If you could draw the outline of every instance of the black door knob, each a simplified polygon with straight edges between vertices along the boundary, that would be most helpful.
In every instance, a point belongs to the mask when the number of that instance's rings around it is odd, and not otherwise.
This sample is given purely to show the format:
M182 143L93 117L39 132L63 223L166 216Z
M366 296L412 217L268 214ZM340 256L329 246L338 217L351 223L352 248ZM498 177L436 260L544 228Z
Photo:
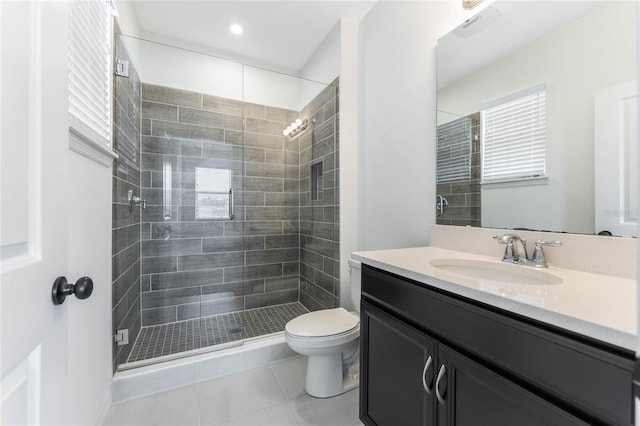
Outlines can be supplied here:
M59 276L54 282L52 290L52 300L54 305L60 305L65 301L66 297L74 293L78 299L86 299L92 294L93 288L93 282L91 278L85 276L77 280L76 283L68 283L64 276Z

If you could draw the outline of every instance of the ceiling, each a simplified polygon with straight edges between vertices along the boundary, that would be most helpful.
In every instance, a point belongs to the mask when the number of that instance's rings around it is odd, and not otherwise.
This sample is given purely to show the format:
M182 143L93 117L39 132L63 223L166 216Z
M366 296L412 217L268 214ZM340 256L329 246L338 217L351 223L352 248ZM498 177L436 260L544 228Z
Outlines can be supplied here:
M275 68L300 71L341 18L362 19L374 5L376 1L329 1L307 0L281 1L251 1L237 0L233 1L207 0L194 1L186 0L133 0L142 37L176 41L179 45L199 46L225 57L271 66ZM241 36L232 35L228 27L235 22L241 24L245 30Z

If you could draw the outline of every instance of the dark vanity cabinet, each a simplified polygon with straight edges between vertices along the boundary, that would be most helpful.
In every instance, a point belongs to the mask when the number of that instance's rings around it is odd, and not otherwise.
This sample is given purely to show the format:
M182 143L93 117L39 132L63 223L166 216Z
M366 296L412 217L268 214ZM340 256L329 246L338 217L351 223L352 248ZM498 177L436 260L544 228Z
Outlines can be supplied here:
M363 301L361 309L361 341L366 352L362 359L361 370L367 374L361 374L361 391L366 389L366 397L361 399L361 413L366 424L385 425L435 425L435 397L433 393L433 384L435 380L436 356L436 341L424 334Z
M478 426L599 425L632 425L632 383L633 353L561 332L479 303L450 294L387 272L363 265L362 277L360 418L367 425L389 426L438 425Z

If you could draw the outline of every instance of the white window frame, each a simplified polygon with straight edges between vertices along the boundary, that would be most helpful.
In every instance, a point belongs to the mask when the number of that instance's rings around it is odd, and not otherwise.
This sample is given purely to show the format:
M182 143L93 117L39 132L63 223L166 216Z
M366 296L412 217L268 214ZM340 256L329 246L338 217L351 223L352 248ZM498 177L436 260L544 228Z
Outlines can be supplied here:
M482 144L481 185L486 187L495 186L517 186L547 183L546 162L546 84L540 84L485 104L481 111L481 124ZM510 123L509 129L503 128L506 122ZM519 154L514 151L515 147L520 147Z
M69 148L74 151L106 167L111 166L117 155L112 148L112 86L113 82L112 73L113 18L110 0L70 0L69 5L69 74Z

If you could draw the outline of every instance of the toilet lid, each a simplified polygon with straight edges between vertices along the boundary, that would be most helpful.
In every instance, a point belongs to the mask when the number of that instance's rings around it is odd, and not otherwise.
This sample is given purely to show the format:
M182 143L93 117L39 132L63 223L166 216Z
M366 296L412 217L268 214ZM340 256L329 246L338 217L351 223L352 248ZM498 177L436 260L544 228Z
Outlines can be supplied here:
M285 327L286 332L292 335L307 337L315 337L335 335L347 332L358 326L359 320L357 316L351 314L343 308L330 309L320 310L301 315L288 322Z

